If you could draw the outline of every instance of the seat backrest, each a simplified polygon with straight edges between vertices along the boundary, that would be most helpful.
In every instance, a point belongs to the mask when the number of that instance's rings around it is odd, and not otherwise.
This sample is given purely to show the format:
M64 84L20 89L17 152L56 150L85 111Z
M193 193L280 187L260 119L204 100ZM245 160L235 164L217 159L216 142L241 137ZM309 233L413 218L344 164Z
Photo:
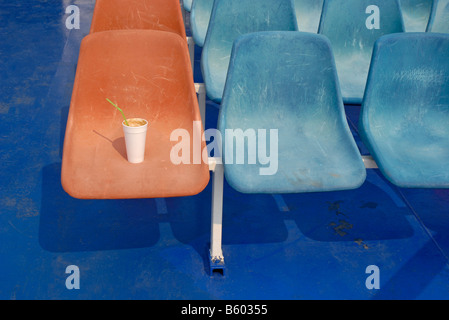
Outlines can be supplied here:
M193 0L182 0L182 3L183 7L185 10L190 12L193 5Z
M178 34L184 38L186 35L185 28L182 16L179 0L96 0L90 31L92 33L102 31L128 29L146 29L173 32Z
M384 36L377 41L373 53L373 61L370 71L359 123L361 136L385 176L393 183L405 187L428 187L442 184L449 187L449 173L447 169L449 161L449 35L437 33L404 33Z
M403 17L405 30L407 32L425 32L428 23L433 2L433 0L400 0L401 9Z
M87 36L82 41L67 123L62 164L62 183L65 190L71 195L78 198L111 199L128 198L148 198L192 195L202 191L209 181L209 173L208 164L203 161L195 162L196 149L191 142L182 152L182 156L187 155L187 161L178 164L173 160L172 152L177 144L172 138L172 134L181 130L186 133L186 142L197 134L201 135L201 118L194 86L186 39L174 33L151 30L115 30L94 33ZM145 161L137 165L128 164L122 126L123 118L118 110L108 103L107 98L120 107L128 118L141 117L148 121L148 136L146 140ZM205 142L200 139L197 150L205 150Z
M319 24L322 10L323 2L325 0L294 0L294 3L299 31L310 32L318 33Z
M201 67L208 97L217 103L221 101L232 45L235 39L242 34L261 31L282 30L297 30L297 24L292 0L215 0L212 11L201 58Z
M335 65L329 41L323 36L313 33L285 32L260 32L241 36L235 41L231 56L228 75L219 116L218 127L223 139L223 158L226 178L230 185L240 192L251 193L290 193L349 189L358 187L365 179L366 171L359 152L347 124L339 88ZM269 155L270 161L265 161L264 155ZM241 149L244 140L246 149Z
M203 47L208 27L211 13L214 1L215 0L195 0L192 6L190 17L190 23L192 34L194 41L198 46Z
M399 4L397 0L325 0L319 28L319 33L325 35L330 39L334 53L344 101L346 103L360 104L363 96L367 76L374 42L381 36L385 34L404 31L401 12Z
M427 27L427 31L430 32L449 33L449 0L434 0L428 26Z

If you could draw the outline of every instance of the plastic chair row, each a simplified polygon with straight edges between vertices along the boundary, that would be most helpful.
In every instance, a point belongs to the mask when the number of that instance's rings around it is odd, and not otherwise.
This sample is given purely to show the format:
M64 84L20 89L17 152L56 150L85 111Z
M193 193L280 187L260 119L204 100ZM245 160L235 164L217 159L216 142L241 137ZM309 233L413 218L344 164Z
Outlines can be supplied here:
M357 188L363 183L371 158L361 156L347 125L331 41L323 35L293 31L263 31L237 36L229 54L229 64L219 118L218 127L224 138L222 144L223 158L204 158L205 142L199 138L203 131L187 43L184 37L174 32L138 29L92 32L82 41L65 136L61 176L62 185L71 196L84 199L157 198L196 195L208 185L212 170L212 200L210 270L225 268L221 244L224 176L235 190L247 193L277 193L330 191ZM400 186L443 188L449 187L449 175L444 170L449 163L448 121L449 109L449 63L447 58L449 35L400 33L379 38L375 44L362 109L360 131L363 139L382 173L392 182ZM105 99L114 100L129 117L146 117L150 124L144 162L138 165L127 163L120 115ZM231 156L236 155L237 129L257 140L256 163L235 164ZM179 165L173 162L173 150L186 156ZM296 26L290 10L287 21ZM182 149L176 149L180 142L187 142ZM225 135L227 129L235 135Z
M358 188L364 182L367 168L378 168L390 182L400 187L415 188L449 188L449 88L449 35L436 33L401 33L382 36L376 41L360 118L359 132L371 155L361 156L346 121L336 68L329 39L321 35L298 32L261 32L241 36L235 41L230 60L229 70L220 111L218 127L223 136L223 171L214 172L213 185L223 182L222 172L233 189L245 193L282 193L325 192ZM217 226L212 232L211 256L224 264L221 246L221 230ZM257 153L257 161L237 163L235 153L245 139L258 143L256 148L248 142L243 149L248 160ZM262 170L275 166L274 174L262 174ZM221 225L221 211L212 220ZM223 196L215 194L219 203ZM222 134L229 129L233 134ZM243 134L235 134L239 129Z
M421 32L426 30L431 12L431 8L434 0L401 0L400 3L406 32ZM192 34L196 44L201 47L203 46L213 5L214 0L197 0L193 1L184 1L184 6L191 13L190 18L190 23L192 30ZM293 0L299 31L318 33L319 26L323 4L323 0ZM445 21L440 19L440 21Z
M330 39L335 56L344 102L360 104L362 98L374 41L379 37L387 33L404 32L399 4L397 0L324 0L319 27L319 33ZM220 103L222 98L231 48L236 37L245 33L274 30L281 31L289 31L298 30L297 21L292 0L258 0L256 6L254 1L226 0L215 0L212 11L201 58L201 65L207 96L215 102ZM373 7L378 8L372 18L375 23L379 18L382 11L382 27L371 27L370 13L366 10ZM345 17L351 12L351 18Z
M347 125L331 45L326 37L314 34L290 32L260 32L239 37L234 45L217 128L223 133L227 130L278 129L278 170L272 175L259 174L260 169L268 166L264 163L235 165L236 159L227 159L227 155L236 155L230 149L237 145L223 138L223 160L227 180L239 191L247 193L275 193L329 191L337 189L350 189L360 186L365 177L362 159ZM392 183L402 187L420 187L449 188L449 173L446 169L449 164L449 61L449 34L402 33L383 36L375 44L372 63L369 73L367 88L361 110L360 133L379 168Z
M178 0L147 0L141 1L97 0L90 33L82 40L68 117L64 142L61 175L61 182L65 191L73 197L81 199L121 199L177 197L199 194L209 183L211 165L200 156L197 151L206 149L205 142L201 140L203 119L196 95L200 89L194 84L188 45L185 36L184 25L180 23L180 9ZM149 123L145 152L145 161L139 164L132 164L127 161L126 147L121 124L123 119L120 113L105 100L110 99L122 108L128 118L139 117L147 119ZM182 156L181 162L173 162L173 157ZM175 149L181 143L188 143L181 148ZM176 2L177 6L169 6Z
M195 43L203 47L201 62L202 72L208 98L218 103L221 102L231 47L236 36L248 32L274 30L301 30L300 9L309 14L302 15L310 29L314 29L304 17L311 16L316 24L318 20L317 32L330 38L335 56L344 102L348 104L361 104L366 82L374 41L384 34L405 32L402 13L414 13L408 16L407 21L425 21L429 20L431 1L427 0L414 1L380 0L371 1L363 0L323 0L321 10L319 1L295 0L294 5L296 14L293 10L291 1L252 1L248 3L244 1L204 0L194 0L191 14L191 27ZM432 21L448 21L440 17L445 11L444 4L447 0L434 1L432 17L427 31L432 31L438 23ZM269 7L278 3L282 3L281 7L282 13ZM296 27L292 21L292 11L297 20ZM419 27L424 31L426 27L422 23ZM410 29L419 28L413 25Z

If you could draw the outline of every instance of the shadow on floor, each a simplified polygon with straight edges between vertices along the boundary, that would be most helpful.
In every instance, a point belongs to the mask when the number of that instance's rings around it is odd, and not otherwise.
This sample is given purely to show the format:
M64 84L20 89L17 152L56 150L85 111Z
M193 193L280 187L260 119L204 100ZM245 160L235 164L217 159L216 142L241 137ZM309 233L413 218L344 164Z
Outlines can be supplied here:
M360 188L353 190L324 193L316 193L284 196L289 207L291 216L305 236L318 241L354 241L365 247L364 241L373 240L386 240L407 238L412 236L414 232L405 216L413 214L397 192L375 170L368 170L366 181Z
M61 163L54 163L43 168L42 181L42 194L39 231L39 242L43 249L54 252L67 252L124 249L146 247L154 245L160 237L155 203L153 199L133 200L81 200L70 197L62 188L60 181Z

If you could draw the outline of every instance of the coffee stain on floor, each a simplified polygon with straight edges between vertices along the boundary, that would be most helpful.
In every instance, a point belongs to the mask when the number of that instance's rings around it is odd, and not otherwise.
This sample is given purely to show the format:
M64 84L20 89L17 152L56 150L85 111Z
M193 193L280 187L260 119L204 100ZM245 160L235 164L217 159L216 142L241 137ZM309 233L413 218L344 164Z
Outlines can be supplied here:
M338 236L344 237L348 235L349 230L353 229L353 224L345 220L339 218L338 223L337 223L333 221L329 223L329 226L334 230L335 234L340 235ZM330 211L334 211L336 216L342 216L340 215L346 216L346 214L341 211L341 207L340 206L343 201L339 200L340 201L330 202L326 202L328 205L328 210ZM364 243L363 239L357 238L353 241L366 250L368 250L369 246L365 243Z
M358 245L363 246L364 249L368 250L369 248L369 247L365 242L364 244L363 239L355 239L354 242L356 242Z
M353 228L353 225L348 222L344 220L339 220L338 224L334 222L332 222L328 225L330 226L334 229L335 233L343 237L344 235L345 237L348 233L344 230L349 230Z

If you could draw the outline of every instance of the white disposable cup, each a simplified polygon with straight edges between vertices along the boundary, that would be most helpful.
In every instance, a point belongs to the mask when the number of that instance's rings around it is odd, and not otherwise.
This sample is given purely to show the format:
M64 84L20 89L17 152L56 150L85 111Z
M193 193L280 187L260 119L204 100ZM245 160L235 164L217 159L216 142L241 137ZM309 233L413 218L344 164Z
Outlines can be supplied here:
M145 120L145 125L133 127L126 125L124 120L122 123L124 133L126 148L127 158L130 163L140 163L144 161L145 147L147 129L148 125L148 121L144 119L138 118L128 119L128 122L135 120Z

